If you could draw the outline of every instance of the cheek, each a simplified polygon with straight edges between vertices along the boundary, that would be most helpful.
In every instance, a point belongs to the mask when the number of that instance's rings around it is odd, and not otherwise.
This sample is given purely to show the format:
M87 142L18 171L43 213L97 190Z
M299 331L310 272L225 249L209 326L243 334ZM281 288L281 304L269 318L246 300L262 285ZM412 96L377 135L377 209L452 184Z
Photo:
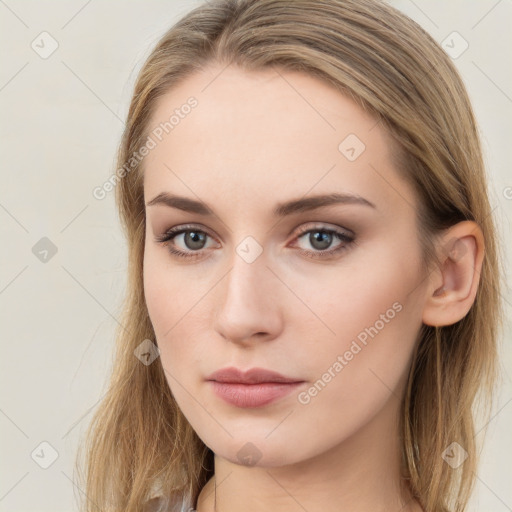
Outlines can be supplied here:
M143 274L145 300L148 308L149 315L157 337L160 341L172 335L180 320L184 318L190 305L198 291L196 287L186 279L186 274L180 267L171 264L170 258L167 254L165 249L146 245L144 257Z
M300 297L307 297L306 305L314 314L303 315L303 320L296 319L297 324L304 326L305 318L311 323L306 332L319 332L324 350L320 353L308 346L308 352L325 363L325 354L332 358L349 350L353 341L358 340L360 345L366 348L370 346L370 340L382 340L377 349L393 353L400 345L407 350L406 340L414 339L414 335L421 324L418 320L420 316L419 304L415 303L413 291L418 284L419 276L419 255L411 248L404 250L396 241L393 245L384 240L368 249L355 252L353 257L341 262L337 269L319 273L313 278L304 279L294 275L293 288ZM404 237L405 248L408 239Z
M391 330L399 328L402 317L409 314L413 296L412 292L418 284L419 274L419 255L411 248L407 248L408 237L404 236L405 250L397 243L390 243L386 240L375 243L370 247L359 250L341 260L337 267L325 267L314 269L314 273L290 273L285 277L286 281L305 305L289 310L296 315L289 326L299 325L307 328L301 332L317 333L316 339L321 338L325 341L324 348L331 347L333 352L348 348L347 344L359 335L363 338L365 331L376 323L380 333ZM407 314L397 314L397 309L409 310Z
M197 372L191 372L190 368L200 368L204 353L198 343L193 343L193 339L200 339L199 334L204 327L206 312L204 308L207 302L203 299L207 291L202 289L200 283L190 280L187 273L183 268L170 264L169 259L165 252L151 248L146 248L144 259L144 268L143 272L144 292L149 315L156 336L156 340L160 353L160 358L170 387L175 397L180 394L180 383L186 387L194 378L199 378Z
M156 337L156 341L160 350L162 362L165 369L172 371L171 362L175 360L169 352L171 345L167 340L173 339L177 334L180 321L185 315L184 303L188 302L184 299L187 290L180 281L180 273L172 270L158 251L151 248L146 248L144 259L144 293L149 315Z

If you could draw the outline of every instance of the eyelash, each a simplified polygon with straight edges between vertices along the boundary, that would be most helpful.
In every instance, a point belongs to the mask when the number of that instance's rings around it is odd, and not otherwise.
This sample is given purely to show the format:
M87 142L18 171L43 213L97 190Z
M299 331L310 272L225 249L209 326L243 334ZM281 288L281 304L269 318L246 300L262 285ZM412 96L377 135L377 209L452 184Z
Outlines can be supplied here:
M326 259L335 255L349 248L351 244L355 243L355 237L349 235L342 231L315 226L314 227L300 228L296 238L300 238L306 234L313 232L321 232L334 235L343 243L339 245L334 249L319 251L311 251L299 248L298 252L311 259ZM192 231L201 233L211 237L206 231L198 229L195 225L185 225L172 228L161 235L156 237L155 240L165 246L170 245L176 236ZM181 258L190 258L195 259L201 256L201 251L197 251L185 252L170 246L169 252Z

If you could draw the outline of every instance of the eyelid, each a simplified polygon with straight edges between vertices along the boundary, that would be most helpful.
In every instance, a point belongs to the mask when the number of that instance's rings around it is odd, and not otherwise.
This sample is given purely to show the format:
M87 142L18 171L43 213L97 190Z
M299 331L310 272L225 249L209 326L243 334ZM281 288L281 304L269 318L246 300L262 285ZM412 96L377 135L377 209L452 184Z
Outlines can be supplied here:
M337 232L342 231L346 232L347 236L355 237L355 233L351 230L345 227L336 225L330 223L319 221L313 221L302 225L291 233L297 232L298 234L297 236L309 231L314 230L318 230L333 231Z

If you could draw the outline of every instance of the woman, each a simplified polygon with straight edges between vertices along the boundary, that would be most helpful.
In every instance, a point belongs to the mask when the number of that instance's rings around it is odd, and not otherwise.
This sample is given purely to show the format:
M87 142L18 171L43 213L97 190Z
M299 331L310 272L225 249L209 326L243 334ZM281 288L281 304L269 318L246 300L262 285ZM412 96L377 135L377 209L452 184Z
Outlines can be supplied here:
M425 31L400 12L376 0L212 0L189 13L166 33L141 69L132 99L113 182L130 252L127 300L110 389L92 421L88 439L84 510L311 511L463 511L470 495L477 463L472 407L480 392L492 399L500 320L498 251L476 123L465 88L449 57Z

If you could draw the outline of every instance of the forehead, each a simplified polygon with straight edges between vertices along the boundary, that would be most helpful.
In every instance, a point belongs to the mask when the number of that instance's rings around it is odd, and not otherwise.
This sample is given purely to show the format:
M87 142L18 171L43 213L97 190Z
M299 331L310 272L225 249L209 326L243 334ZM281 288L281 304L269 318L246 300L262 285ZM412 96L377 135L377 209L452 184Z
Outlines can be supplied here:
M248 72L232 66L225 68L213 65L188 77L159 99L148 128L148 133L166 127L159 140L154 136L156 145L144 160L144 185L146 201L164 190L200 198L214 195L219 198L237 200L245 211L258 201L273 204L279 200L308 194L340 191L363 195L373 202L382 205L410 192L394 170L391 157L394 146L390 137L376 120L350 99L325 82L304 73L272 69ZM194 98L194 108L182 107L190 103L190 98ZM168 122L174 113L172 127Z

